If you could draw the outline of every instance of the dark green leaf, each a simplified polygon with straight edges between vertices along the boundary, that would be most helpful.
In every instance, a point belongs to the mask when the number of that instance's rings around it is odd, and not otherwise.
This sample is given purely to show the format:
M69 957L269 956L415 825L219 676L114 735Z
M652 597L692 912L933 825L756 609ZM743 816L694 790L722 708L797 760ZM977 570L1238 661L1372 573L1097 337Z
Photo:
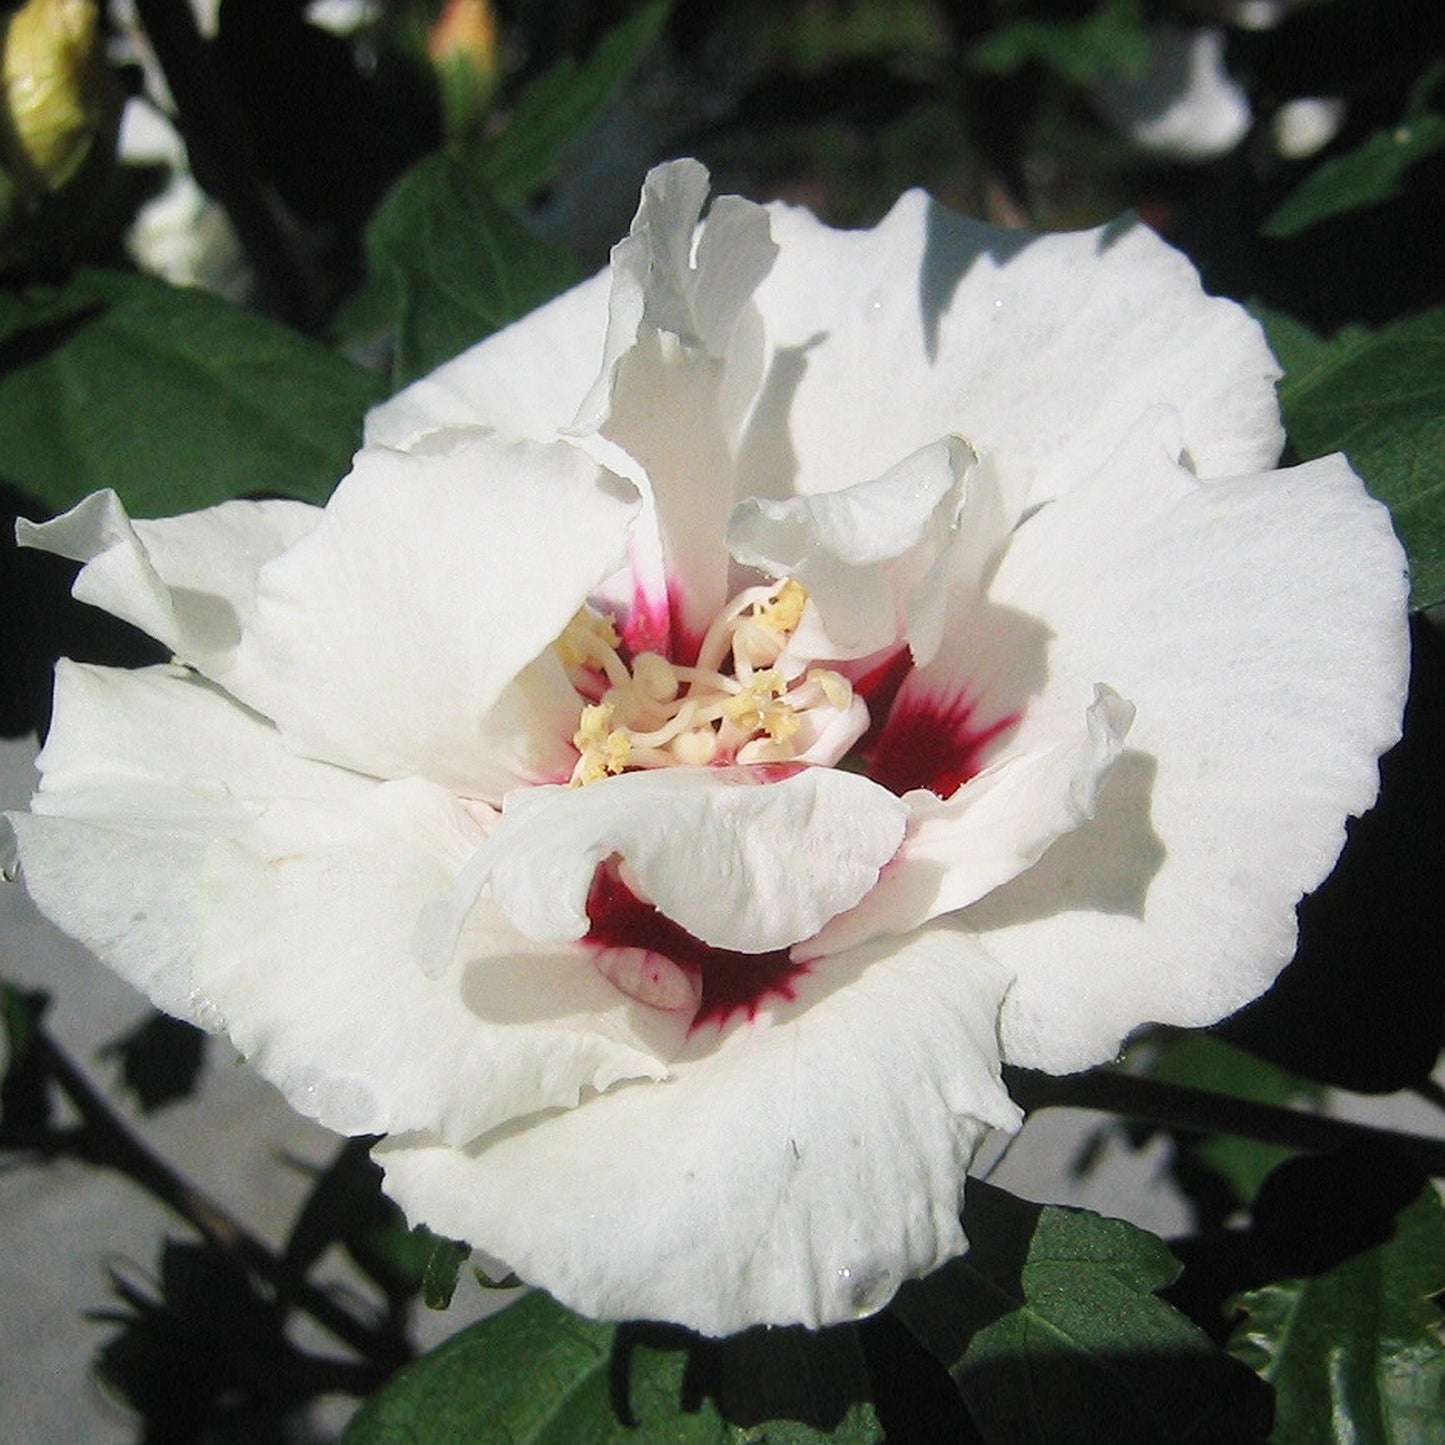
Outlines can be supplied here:
M571 1315L546 1296L535 1292L405 1368L354 1418L344 1437L345 1445L466 1445L479 1441L504 1441L514 1445L724 1445L802 1445L830 1438L851 1445L871 1445L879 1433L870 1407L839 1395L833 1371L847 1376L846 1387L860 1388L862 1364L848 1332L761 1331L732 1341L706 1342L666 1327L600 1325ZM795 1415L767 1420L758 1409L792 1409L803 1394L810 1401L803 1413L819 1410L821 1398L838 1402L822 1428Z
M671 9L671 0L654 0L608 34L582 64L567 56L522 91L502 132L477 144L477 159L494 195L502 205L513 208L523 206L556 177L566 148L614 101L656 39Z
M396 330L395 383L399 386L418 377L582 279L576 263L565 251L538 240L513 214L556 176L565 150L616 97L657 36L671 8L670 0L655 0L610 32L582 64L568 57L529 85L521 94L503 131L427 157L391 188L367 228L368 278L334 318L337 334L364 340Z
M132 1031L103 1046L102 1055L120 1060L122 1082L135 1096L143 1112L150 1112L190 1095L194 1090L204 1061L206 1035L191 1024L154 1012Z
M1160 1240L1128 1224L1081 1211L1029 1204L975 1180L968 1183L964 1221L971 1242L968 1254L900 1291L892 1309L927 1349L948 1368L985 1440L1003 1445L1097 1445L1101 1442L1238 1441L1261 1438L1268 1419L1268 1396L1191 1322L1154 1294L1177 1278L1180 1266Z
M99 487L113 486L137 515L167 515L247 494L270 492L322 502L343 474L360 439L362 416L381 391L376 378L317 343L211 296L127 273L82 272L65 286L0 295L0 478L58 511Z
M476 154L447 152L434 153L414 168L389 193L366 232L369 278L338 324L356 332L383 319L395 325L397 334L394 380L400 386L423 375L461 351L563 291L581 277L569 254L536 238L493 197Z
M434 1236L422 1277L422 1298L426 1307L435 1310L447 1309L454 1294L462 1265L472 1252L466 1244Z
M1000 24L970 50L966 59L972 68L995 75L1012 75L1031 62L1042 65L1078 87L1089 88L1108 77L1140 75L1149 59L1149 43L1138 0L1106 0L1082 20L1062 21L1021 18Z
M1374 495L1388 505L1410 559L1413 604L1420 609L1445 600L1445 473L1439 462L1445 451L1445 309L1438 308L1370 332L1350 327L1329 340L1319 337L1291 318L1260 308L1255 309L1286 371L1279 393L1287 430L1302 460L1339 450L1346 452Z
M1445 1288L1445 1214L1432 1188L1426 1187L1396 1216L1393 1237L1316 1276L1282 1281L1245 1293L1234 1302L1248 1315L1230 1340L1230 1349L1275 1386L1277 1402L1276 1440L1282 1445L1330 1445L1345 1439L1364 1445L1402 1445L1439 1440L1445 1417L1445 1347L1440 1340L1441 1312L1429 1297Z
M1445 145L1445 116L1426 108L1426 98L1442 77L1442 67L1435 64L1420 78L1400 120L1394 127L1376 131L1355 149L1329 159L1317 167L1266 220L1262 233L1275 239L1287 239L1328 218L1386 202L1401 193L1403 175L1412 166Z

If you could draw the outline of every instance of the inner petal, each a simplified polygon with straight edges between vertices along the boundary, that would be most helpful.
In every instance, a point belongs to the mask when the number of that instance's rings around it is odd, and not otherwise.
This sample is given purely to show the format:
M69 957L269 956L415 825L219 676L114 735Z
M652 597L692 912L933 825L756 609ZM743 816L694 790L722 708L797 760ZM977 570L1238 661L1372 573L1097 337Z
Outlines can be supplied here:
M989 713L970 692L939 685L924 688L915 681L919 673L906 646L865 671L852 686L866 700L873 722L856 749L867 777L900 797L915 789L926 789L942 799L949 798L989 763L994 742L1006 737L1022 719L1021 709Z
M964 693L955 695L920 693L902 698L888 715L866 773L871 779L900 797L914 789L925 789L946 800L986 766L989 746L1019 723L1020 713L1008 713L989 721L980 720L978 704Z
M622 880L614 859L598 868L586 905L590 927L582 942L595 948L600 966L614 950L637 950L657 957L689 979L697 1004L690 1028L693 1032L710 1023L722 1029L739 1013L751 1022L768 999L794 1000L796 979L809 972L809 964L792 961L786 948L753 954L709 945L636 896ZM634 992L609 971L608 976L627 992ZM656 971L649 969L647 978L652 987Z

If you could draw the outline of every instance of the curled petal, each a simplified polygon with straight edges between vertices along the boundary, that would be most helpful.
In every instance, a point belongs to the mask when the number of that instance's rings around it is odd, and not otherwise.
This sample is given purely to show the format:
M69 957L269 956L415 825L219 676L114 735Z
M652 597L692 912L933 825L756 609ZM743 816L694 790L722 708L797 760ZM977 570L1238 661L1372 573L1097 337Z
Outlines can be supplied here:
M410 961L411 934L423 903L445 888L482 835L477 817L431 784L410 780L377 786L352 805L273 803L244 834L213 844L204 861L197 982L222 1015L234 1043L298 1110L343 1133L377 1133L422 1129L459 1144L518 1115L575 1104L583 1090L607 1088L621 1079L665 1076L667 1055L680 1047L688 1020L631 1001L605 980L582 948L540 948L526 941L485 905L472 911L458 946L460 967L430 980Z
M728 530L728 547L736 560L777 577L792 576L807 588L822 620L829 643L817 655L841 659L859 657L878 651L911 634L910 622L923 620L934 635L940 622L933 595L942 591L935 567L958 527L965 477L976 457L962 439L950 436L915 453L876 480L835 491L781 500L749 497L734 508Z
M176 517L156 520L131 519L113 490L94 493L62 516L41 525L17 519L17 542L82 562L73 595L136 626L167 646L177 657L224 684L229 680L233 653L254 604L257 574L262 566L306 536L320 521L321 509L293 501L232 502Z
M705 224L700 221L709 190L708 171L696 160L684 159L658 166L648 173L630 233L612 249L609 319L601 373L573 422L578 433L601 430L616 404L612 392L619 366L645 330L669 335L686 347L719 362L725 357L742 313L776 258L766 210L739 197L721 197Z
M614 853L626 860L634 890L694 936L715 947L757 954L785 947L807 937L866 893L903 838L907 810L902 802L862 777L831 769L806 767L777 782L760 781L752 769L675 768L610 777L583 788L539 788L513 793L468 878L477 888L488 884L496 904L524 935L539 940L580 939L589 929L585 903L598 865Z
M776 256L766 210L738 198L722 198L700 222L708 187L707 171L695 161L678 161L650 172L630 235L614 248L608 332L601 372L571 430L601 457L609 445L623 452L641 472L651 509L646 522L656 533L636 550L645 588L671 610L675 646L699 639L727 595L729 565L723 539L731 506L741 413L754 395L762 349L750 297Z
M619 1087L563 1114L523 1121L458 1151L422 1137L392 1138L376 1151L392 1193L412 1220L479 1245L571 1307L596 1317L665 1319L717 1336L761 1322L829 1325L881 1309L903 1281L926 1273L967 1247L957 1216L966 1165L989 1128L1016 1128L1020 1116L999 1081L995 1019L1008 976L969 938L938 931L836 957L805 985L797 1003L690 1050L666 1082Z
M293 748L384 778L421 774L471 797L494 798L518 782L565 778L575 758L569 746L578 704L558 659L548 649L595 585L621 562L637 501L634 490L567 445L504 444L474 431L435 435L428 446L409 454L373 448L360 453L313 534L264 569L254 613L237 653L233 692L274 719Z
M881 934L900 934L944 913L962 909L1031 867L1053 842L1092 817L1099 787L1119 755L1134 715L1134 707L1101 685L1081 724L1060 728L1056 741L1024 751L1011 750L945 800L922 788L904 796L911 812L905 841L871 893L854 909L831 922L819 936L794 950L800 958L832 953Z

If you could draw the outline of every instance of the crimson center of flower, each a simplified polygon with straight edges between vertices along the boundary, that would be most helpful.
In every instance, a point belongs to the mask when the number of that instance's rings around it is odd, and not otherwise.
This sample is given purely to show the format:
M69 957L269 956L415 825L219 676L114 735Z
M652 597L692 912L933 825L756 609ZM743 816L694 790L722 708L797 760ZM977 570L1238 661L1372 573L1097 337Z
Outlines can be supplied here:
M767 786L811 763L834 764L866 728L867 711L846 677L832 668L810 666L790 649L809 596L795 578L745 589L724 606L701 640L693 663L682 663L653 650L629 654L611 614L588 605L579 612L555 645L580 702L574 741L578 756L569 783L578 788L624 772L674 766L747 768L752 781ZM692 1028L711 1022L721 1025L740 1012L751 1018L765 997L793 998L792 980L807 970L782 951L747 953L710 946L667 918L635 890L624 861L613 858L598 869L587 905L591 928L586 938L599 971L627 995L660 1009L693 1011Z
M767 998L794 999L794 981L809 971L808 964L794 962L785 948L762 953L746 953L708 945L644 902L627 885L615 860L598 868L586 906L591 926L583 941L593 947L596 967L623 992L653 1006L668 1009L694 1009L691 1031L710 1023L721 1027L739 1012L751 1020Z

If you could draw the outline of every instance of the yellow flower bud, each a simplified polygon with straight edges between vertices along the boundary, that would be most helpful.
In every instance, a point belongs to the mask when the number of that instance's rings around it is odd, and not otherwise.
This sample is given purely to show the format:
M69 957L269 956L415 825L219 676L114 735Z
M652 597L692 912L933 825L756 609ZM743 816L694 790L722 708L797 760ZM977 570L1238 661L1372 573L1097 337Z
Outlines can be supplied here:
M99 42L99 15L94 0L30 0L10 18L5 30L0 76L4 83L6 166L22 189L58 190L74 175L97 135L113 127L116 110L115 86Z
M500 77L501 65L497 17L489 0L446 0L440 15L427 36L427 50L440 87L446 133L451 139L459 138L478 128L486 117Z
M85 234L87 216L110 173L121 106L120 88L106 61L95 0L31 0L0 23L0 270L38 260L46 268L63 264Z

